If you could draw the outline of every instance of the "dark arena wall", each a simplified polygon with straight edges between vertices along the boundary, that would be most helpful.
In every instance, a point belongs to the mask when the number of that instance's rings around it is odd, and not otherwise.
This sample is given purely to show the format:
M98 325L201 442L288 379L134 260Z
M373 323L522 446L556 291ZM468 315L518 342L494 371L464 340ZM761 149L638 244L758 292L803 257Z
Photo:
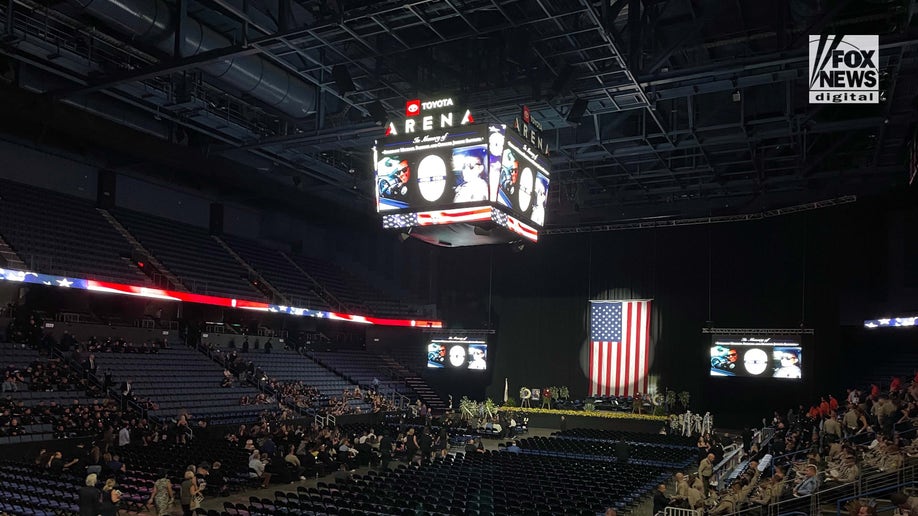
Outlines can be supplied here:
M505 377L509 379L511 396L516 397L521 385L568 385L576 398L587 395L588 299L653 298L652 336L656 344L650 370L660 387L692 392L692 408L735 416L738 421L753 423L788 404L785 400L814 398L846 384L839 374L852 361L841 346L842 326L859 326L867 314L883 312L887 296L908 297L914 288L905 286L902 247L889 245L904 238L901 221L909 217L898 209L907 199L870 202L753 222L647 230L551 236L517 254L505 249L454 250L439 254L441 294L451 301L454 311L444 317L480 322L489 320L497 330L492 358L494 380L487 393L496 399L502 398ZM700 333L709 320L716 327L761 328L813 328L815 335L804 337L803 381L708 377L710 337ZM489 299L487 275L466 272L488 270L491 263L492 287Z
M226 203L224 232L278 242L329 258L364 262L380 283L403 286L438 306L439 316L450 328L491 329L488 371L469 378L442 373L430 379L445 395L502 398L505 377L509 381L509 396L517 397L520 386L568 386L576 399L587 395L588 300L653 298L651 331L654 344L650 373L659 387L691 392L694 408L735 415L739 421L756 421L764 415L758 407L782 407L787 396L818 396L821 390L845 385L837 371L849 371L850 357L844 353L862 341L844 328L860 326L863 319L915 307L914 240L915 210L914 192L864 198L848 205L749 222L547 236L517 252L508 246L440 250L411 239L405 242L368 224L312 218L308 222L255 203ZM700 333L708 323L721 327L762 328L813 328L815 335L804 338L804 380L796 382L771 381L766 384L743 378L710 378L708 372L709 338ZM92 199L98 170L64 152L51 153L41 146L4 143L0 150L16 166L4 167L2 177ZM193 190L117 175L115 205L129 203L144 190L146 209L153 214L205 227L209 204L220 200L220 192ZM398 345L418 350L419 361L426 336L414 331L398 331ZM211 318L220 315L211 308L193 307L185 312ZM40 294L51 307L66 301L51 291ZM73 299L73 303L110 304L108 298Z

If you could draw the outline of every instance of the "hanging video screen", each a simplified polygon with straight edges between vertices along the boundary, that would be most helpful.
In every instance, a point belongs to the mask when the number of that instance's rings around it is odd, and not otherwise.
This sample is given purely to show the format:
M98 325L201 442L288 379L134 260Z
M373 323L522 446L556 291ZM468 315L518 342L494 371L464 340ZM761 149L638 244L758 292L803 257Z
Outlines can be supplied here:
M487 370L487 356L488 346L484 340L468 340L430 339L427 348L427 367L434 369L454 369Z
M418 213L447 208L492 205L517 218L523 223L544 226L550 178L547 158L506 125L480 125L455 126L439 132L420 135L413 133L391 136L378 141L374 150L377 211L381 213Z
M550 176L547 158L538 150L523 140L517 133L502 126L491 126L489 137L489 144L491 200L510 209L514 213L538 226L543 226L545 222L545 210L547 201ZM498 140L503 140L502 150L499 159L494 152Z
M715 336L710 349L710 376L722 376L791 379L802 379L802 349L799 338L782 336L778 337L727 337Z
M487 125L471 125L435 134L395 136L382 140L375 150L377 211L385 211L409 209L418 211L460 203L487 203L489 195L487 172Z

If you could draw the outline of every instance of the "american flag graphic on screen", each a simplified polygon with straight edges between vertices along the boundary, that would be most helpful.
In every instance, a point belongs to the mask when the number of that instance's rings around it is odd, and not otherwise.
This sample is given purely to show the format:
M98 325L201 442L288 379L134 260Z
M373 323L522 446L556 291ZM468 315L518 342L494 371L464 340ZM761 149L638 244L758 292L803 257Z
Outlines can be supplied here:
M590 396L632 396L636 391L646 395L649 385L650 337L650 309L651 303L648 299L637 301L591 301L590 327L591 331L589 367Z

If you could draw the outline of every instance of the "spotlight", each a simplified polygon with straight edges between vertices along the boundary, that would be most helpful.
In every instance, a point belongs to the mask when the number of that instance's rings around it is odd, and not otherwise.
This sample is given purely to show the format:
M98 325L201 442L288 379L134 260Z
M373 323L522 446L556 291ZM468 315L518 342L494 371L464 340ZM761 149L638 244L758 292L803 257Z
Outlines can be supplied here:
M560 96L568 87L573 79L573 74L574 70L570 64L565 64L563 68L560 70L551 87L550 98L554 98Z
M366 107L371 117L375 120L378 125L383 125L387 120L388 116L384 107L380 101L376 100L371 103Z
M332 75L339 92L345 93L357 90L348 69L344 64L337 64L332 67Z
M572 125L579 125L581 120L588 105L587 99L577 98L573 103L566 117L567 122Z

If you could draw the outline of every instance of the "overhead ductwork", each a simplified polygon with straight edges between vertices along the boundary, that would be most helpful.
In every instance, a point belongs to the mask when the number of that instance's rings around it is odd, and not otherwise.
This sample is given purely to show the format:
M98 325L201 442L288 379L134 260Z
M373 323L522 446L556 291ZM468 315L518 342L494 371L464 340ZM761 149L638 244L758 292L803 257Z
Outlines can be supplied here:
M225 59L200 66L201 70L239 91L247 94L293 117L299 118L315 111L316 88L256 54ZM171 8L161 0L73 0L87 13L103 21L119 32L156 47L172 55L177 24ZM188 16L182 48L183 57L191 57L200 53L231 46L232 42L222 35Z

